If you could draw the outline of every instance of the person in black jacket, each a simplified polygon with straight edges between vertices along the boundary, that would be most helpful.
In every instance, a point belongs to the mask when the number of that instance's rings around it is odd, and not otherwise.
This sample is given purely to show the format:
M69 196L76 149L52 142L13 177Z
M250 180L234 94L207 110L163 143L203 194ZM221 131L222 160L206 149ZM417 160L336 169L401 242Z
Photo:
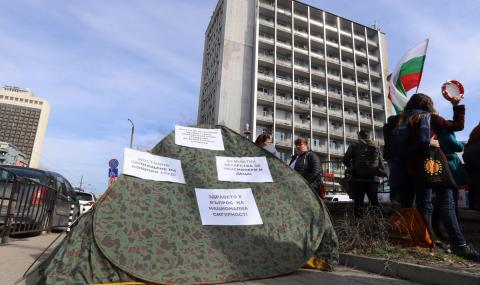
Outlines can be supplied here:
M378 196L379 178L381 176L386 176L382 157L378 146L371 141L370 131L366 130L362 130L358 132L359 142L351 144L344 155L343 162L352 176L350 184L353 193L354 207L354 216L357 218L361 218L364 213L363 205L365 195L367 195L370 206L379 206Z
M289 164L290 167L298 172L306 179L312 188L316 191L318 191L321 184L321 171L322 173L321 163L319 158L313 151L309 150L308 141L304 138L299 138L295 140L296 154L292 158Z
M468 142L465 146L463 156L465 162L465 166L470 179L469 180L470 183L468 192L470 204L470 208L476 210L480 210L480 123L471 131Z

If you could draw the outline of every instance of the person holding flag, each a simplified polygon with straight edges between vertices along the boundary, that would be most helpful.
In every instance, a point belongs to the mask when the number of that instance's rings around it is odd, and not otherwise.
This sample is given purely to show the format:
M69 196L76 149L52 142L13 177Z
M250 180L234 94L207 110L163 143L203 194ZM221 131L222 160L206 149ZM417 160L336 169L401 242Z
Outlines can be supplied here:
M405 107L408 101L407 92L415 87L419 87L422 75L429 40L425 39L419 43L412 49L405 54L395 68L393 72L387 77L388 81L388 98L390 102L395 110L397 115L401 113ZM392 131L396 125L398 117L392 115L388 120L383 129L385 142L384 153L384 158L387 162L389 168L390 198L392 202L399 202L400 189L405 188L405 175L402 168L400 167L401 163L396 160L401 158L392 156L397 148L394 141L390 141Z

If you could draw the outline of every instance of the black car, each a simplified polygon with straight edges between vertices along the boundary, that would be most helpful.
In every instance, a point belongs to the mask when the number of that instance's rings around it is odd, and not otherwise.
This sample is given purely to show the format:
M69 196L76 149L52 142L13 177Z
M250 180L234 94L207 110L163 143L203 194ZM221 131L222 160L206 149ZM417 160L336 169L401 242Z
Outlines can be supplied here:
M74 189L66 178L55 172L31 168L4 165L0 165L0 170L4 169L3 176L13 174L24 179L20 187L18 197L13 197L14 202L13 211L14 215L12 224L19 223L30 223L40 221L47 224L35 227L42 228L48 224L53 228L64 227L68 225L70 215L72 210L71 205L74 205L72 217L77 217L79 212L79 206ZM7 179L2 179L3 188L0 184L0 192L6 192L11 191L11 182ZM0 217L5 217L7 211L6 206L8 201L4 199L1 205L1 210ZM44 208L47 200L51 201L45 214L40 214L40 208ZM28 208L23 210L18 204L28 204ZM4 198L10 193L3 193ZM46 214L46 218L40 216Z

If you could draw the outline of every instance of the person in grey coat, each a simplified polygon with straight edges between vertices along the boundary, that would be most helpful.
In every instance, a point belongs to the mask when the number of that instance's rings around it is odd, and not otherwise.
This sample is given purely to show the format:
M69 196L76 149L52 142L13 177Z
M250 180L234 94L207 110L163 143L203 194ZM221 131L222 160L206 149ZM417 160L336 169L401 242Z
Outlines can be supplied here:
M280 159L280 154L275 147L272 142L272 138L271 135L263 133L264 134L259 135L254 143L258 146L273 154L276 157Z

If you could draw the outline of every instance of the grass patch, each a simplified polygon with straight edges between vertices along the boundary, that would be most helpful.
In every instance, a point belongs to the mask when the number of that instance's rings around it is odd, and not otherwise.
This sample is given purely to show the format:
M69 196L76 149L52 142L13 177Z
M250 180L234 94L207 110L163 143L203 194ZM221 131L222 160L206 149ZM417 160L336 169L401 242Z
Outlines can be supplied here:
M426 249L414 247L403 247L389 243L388 231L389 227L388 220L383 214L380 208L376 207L370 207L365 210L364 216L360 219L355 219L347 213L340 219L335 220L334 225L339 241L340 252L398 261L432 266L439 264L447 265L455 264L460 267L471 267L472 262L466 260L462 258L450 253L448 249L442 249L431 252Z

